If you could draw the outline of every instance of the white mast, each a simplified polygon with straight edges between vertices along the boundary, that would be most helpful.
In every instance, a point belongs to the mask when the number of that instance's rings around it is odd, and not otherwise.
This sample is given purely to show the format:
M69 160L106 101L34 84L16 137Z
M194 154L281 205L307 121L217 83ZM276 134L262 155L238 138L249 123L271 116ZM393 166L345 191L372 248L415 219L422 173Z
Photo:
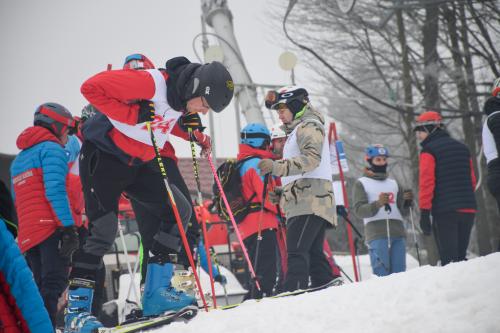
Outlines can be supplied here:
M240 109L244 115L248 123L261 123L265 125L263 114L258 102L256 88L246 68L234 33L232 21L232 15L227 6L227 0L202 0L202 10L205 21L214 31L220 46L224 54L223 64L227 67L233 78L235 85L235 103L239 103L239 109L236 105L236 110ZM237 117L238 135L240 131L239 113Z

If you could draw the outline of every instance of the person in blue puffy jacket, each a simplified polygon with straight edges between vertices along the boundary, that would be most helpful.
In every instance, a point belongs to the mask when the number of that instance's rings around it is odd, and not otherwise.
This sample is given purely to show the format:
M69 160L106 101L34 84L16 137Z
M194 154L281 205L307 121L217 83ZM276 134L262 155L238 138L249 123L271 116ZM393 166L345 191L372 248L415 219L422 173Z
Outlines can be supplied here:
M69 262L72 254L78 247L78 235L69 202L66 185L66 180L68 172L68 156L63 147L67 143L69 130L75 126L75 122L70 112L62 105L55 103L44 103L35 110L33 126L26 129L20 134L17 140L17 147L22 150L13 161L10 169L11 173L12 190L16 208L19 224L18 242L21 252L25 253L45 304L45 305L55 327L58 300L68 284Z
M2 210L0 217L0 327L0 332L18 333L44 333L53 331L51 322L30 270L14 239L15 232L10 228L6 227L9 223L8 218L4 213L6 209L10 210L14 209L12 202L9 199L10 194L6 186L2 183L1 189L0 206Z

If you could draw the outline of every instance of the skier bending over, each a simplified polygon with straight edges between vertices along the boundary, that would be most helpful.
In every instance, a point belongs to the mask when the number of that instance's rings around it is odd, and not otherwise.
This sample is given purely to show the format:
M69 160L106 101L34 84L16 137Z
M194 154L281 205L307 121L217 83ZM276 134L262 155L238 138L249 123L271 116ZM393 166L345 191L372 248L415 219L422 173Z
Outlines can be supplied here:
M358 217L363 218L364 224L365 237L369 251L373 275L384 276L394 273L406 271L406 259L405 230L401 212L405 202L409 204L413 199L413 194L411 190L403 191L397 182L393 179L388 177L387 166L387 159L389 155L388 149L382 145L374 144L366 148L366 154L365 158L369 165L365 170L365 176L360 178L355 182L353 192L353 211Z
M96 271L102 264L102 257L113 244L117 230L118 202L122 191L160 217L161 224L154 228L155 235L152 242L142 303L144 316L158 315L170 310L174 311L194 303L194 298L172 287L171 280L177 262L186 256L178 256L182 247L180 233L168 202L168 198L159 168L154 159L155 155L150 134L146 125L149 121L159 147L163 147L171 134L182 131L176 123L187 113L207 113L210 109L220 113L230 102L233 95L233 84L230 74L221 63L215 62L203 65L191 62L182 56L168 60L165 70L152 69L146 70L122 70L104 71L88 79L81 87L82 94L100 112L83 124L84 143L81 149L80 172L89 223L90 234L83 247L74 254L65 321L65 332L89 332L103 325L90 313ZM178 188L172 184L172 190L183 224L187 225L191 217L191 205ZM209 138L199 131L194 130L193 137L207 152Z
M323 252L323 245L326 227L336 224L335 202L333 192L328 140L325 134L324 119L321 114L314 110L309 102L308 94L305 89L294 86L269 92L266 98L266 106L277 111L288 137L284 147L282 160L263 159L258 166L261 170L261 174L270 174L280 177L283 185L283 189L280 202L286 216L287 224L287 234L288 270L284 288L289 291L308 288L309 276L313 288L331 282L334 278L328 262Z
M146 280L149 255L156 231L161 223L161 216L150 211L147 206L130 196L131 205L135 214L141 236L141 242L143 254L141 266L141 278L140 285L143 286ZM166 141L164 145L160 150L160 154L168 176L170 184L174 185L181 192L185 198L190 199L189 189L188 188L180 172L177 162L177 158L175 150L171 142ZM191 112L178 119L176 132L171 133L186 140L189 140L188 128L197 133L203 140L203 153L208 153L211 145L209 136L202 134L204 128L199 115L195 112ZM154 69L155 67L152 61L142 54L131 54L125 58L123 69L143 70ZM188 226L186 228L186 234L192 253L198 245L199 232L200 228L193 208L191 200L188 201L190 205L191 215ZM220 283L226 283L226 279L213 264L214 280ZM188 261L185 257L178 260L188 266ZM202 265L203 269L208 271L208 266ZM149 163L157 164L156 159ZM199 250L204 254L204 249L200 248ZM182 255L185 256L185 251L181 251Z

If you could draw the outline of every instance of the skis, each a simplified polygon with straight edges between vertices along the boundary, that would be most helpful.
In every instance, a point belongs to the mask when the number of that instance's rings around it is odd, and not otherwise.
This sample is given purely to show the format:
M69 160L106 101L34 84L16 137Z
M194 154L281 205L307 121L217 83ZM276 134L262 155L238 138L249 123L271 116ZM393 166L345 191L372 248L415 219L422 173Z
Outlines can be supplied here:
M95 333L127 333L140 332L159 327L170 324L170 323L182 321L186 322L190 320L195 317L198 311L197 307L193 306L188 306L176 312L171 312L157 317L141 318L135 321L127 323L127 322L118 326L109 328L99 328Z
M295 296L307 293L319 291L327 288L335 286L339 286L343 284L343 280L341 278L337 278L323 285L316 287L304 289L300 289L293 291L285 292L272 296L265 297L261 299L255 300L258 302L264 299L274 299L292 296ZM219 307L219 309L226 310L230 309L235 308L243 303L236 303L238 304L233 304L225 306Z

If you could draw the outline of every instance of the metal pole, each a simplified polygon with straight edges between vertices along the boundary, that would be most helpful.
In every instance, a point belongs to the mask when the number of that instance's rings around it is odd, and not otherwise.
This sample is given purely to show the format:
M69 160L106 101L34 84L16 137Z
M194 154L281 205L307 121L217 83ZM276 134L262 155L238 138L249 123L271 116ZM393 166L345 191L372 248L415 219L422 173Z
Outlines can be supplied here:
M410 213L410 219L412 227L412 231L414 240L415 247L416 249L419 266L421 266L421 261L419 251L419 247L416 235L414 222L413 215L413 210L412 206L409 207Z

